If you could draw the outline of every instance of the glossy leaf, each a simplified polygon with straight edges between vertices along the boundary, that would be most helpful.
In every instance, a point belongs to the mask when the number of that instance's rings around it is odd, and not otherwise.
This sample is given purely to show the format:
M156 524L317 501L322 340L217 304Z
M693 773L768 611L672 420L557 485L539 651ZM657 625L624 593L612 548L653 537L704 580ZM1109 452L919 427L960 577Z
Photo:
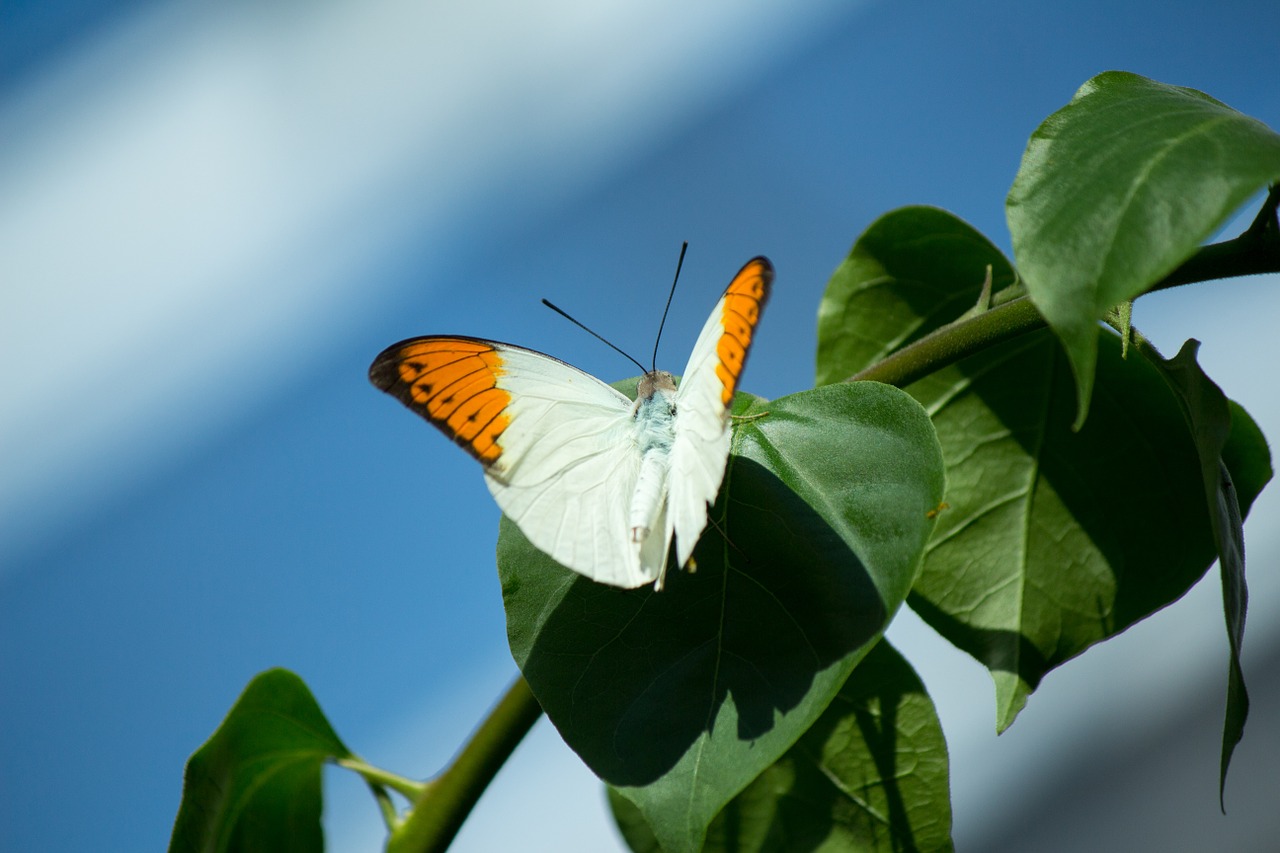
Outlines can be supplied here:
M794 850L848 851L852 853L911 850L951 850L948 768L945 740L932 703L911 666L883 639L861 662L816 724L781 758L727 805L710 827L704 853L781 853ZM637 809L612 789L608 794L620 829L633 851L655 851L661 848Z
M909 603L940 632L988 666L997 685L998 727L1008 727L1045 672L1179 597L1207 568L1215 555L1198 459L1177 403L1155 369L1141 359L1119 360L1115 337L1104 338L1108 358L1100 375L1094 419L1078 436L1068 428L1074 403L1071 377L1054 339L1042 331L993 348L908 387L933 415L949 470L947 501ZM1233 430L1223 454L1236 478L1244 511L1265 481L1270 459L1265 444L1242 411L1241 428ZM965 274L981 256L955 266L946 254L917 262L939 287L967 288ZM891 317L880 326L867 322L852 332L862 342L902 340L904 319ZM850 361L819 367L846 376L868 365ZM859 291L846 280L829 288L828 295ZM1002 260L993 248L986 262L998 269ZM933 324L950 319L921 308ZM828 344L824 352L843 351Z
M817 386L842 381L861 369L950 322L973 306L980 295L988 264L992 266L992 287L996 290L1015 284L1016 276L1008 262L984 236L953 215L937 208L917 206L894 210L880 217L861 235L828 284L818 312Z
M170 851L322 851L324 846L321 824L321 772L324 761L351 756L335 734L305 684L294 674L280 668L261 673L250 683L217 730L189 759L185 773L183 797L169 847Z
M1259 122L1198 91L1152 81L1130 73L1105 72L1084 84L1070 103L1049 117L1032 135L1007 200L1007 215L1016 262L1035 304L1067 348L1078 389L1077 427L1086 417L1093 383L1099 322L1111 308L1142 293L1184 261L1249 198L1280 178L1280 136Z
M503 519L498 552L512 653L542 706L565 739L597 774L638 807L667 851L698 850L708 825L723 806L793 744L823 712L856 664L874 643L910 588L943 491L941 456L927 416L906 394L876 382L822 388L744 407L735 428L734 449L713 520L695 552L697 573L670 573L665 591L617 589L590 581L559 566L527 544L514 525Z
M1180 597L1211 565L1215 552L1198 458L1176 402L1156 370L1142 358L1121 359L1116 336L1102 338L1093 415L1078 434L1070 429L1075 392L1066 360L1052 335L1041 331L965 361L909 388L933 415L948 463L950 509L942 514L910 603L936 629L989 666L996 682L998 727L1010 725L1046 672ZM1266 454L1265 446L1240 449L1246 455Z

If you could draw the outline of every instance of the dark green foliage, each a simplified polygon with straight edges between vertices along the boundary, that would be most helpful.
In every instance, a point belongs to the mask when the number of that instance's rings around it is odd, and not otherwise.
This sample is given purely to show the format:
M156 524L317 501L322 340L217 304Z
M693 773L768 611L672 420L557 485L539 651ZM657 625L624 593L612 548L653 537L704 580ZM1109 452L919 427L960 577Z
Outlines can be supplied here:
M706 853L787 853L794 850L939 851L951 850L947 748L932 703L910 665L883 640L863 659L824 713L783 757L767 769L723 809L708 829ZM639 810L611 788L610 801L620 828L633 851L655 851L661 849Z

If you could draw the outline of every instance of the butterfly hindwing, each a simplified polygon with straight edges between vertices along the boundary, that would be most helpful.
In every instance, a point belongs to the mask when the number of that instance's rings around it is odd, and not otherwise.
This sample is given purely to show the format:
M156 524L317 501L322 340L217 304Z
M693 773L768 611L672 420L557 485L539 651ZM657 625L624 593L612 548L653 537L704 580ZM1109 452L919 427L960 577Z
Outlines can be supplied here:
M735 276L700 332L676 394L677 413L670 469L667 526L676 536L678 566L686 565L706 525L708 505L714 502L722 481L730 447L729 412L759 321L770 293L774 272L769 260L758 256L747 263Z
M634 588L657 579L666 549L638 548L626 535L630 503L641 461L632 426L632 400L594 377L550 356L509 344L455 336L429 336L402 341L385 350L370 367L370 379L445 433L484 466L487 484L497 503L535 546L562 564L600 582Z

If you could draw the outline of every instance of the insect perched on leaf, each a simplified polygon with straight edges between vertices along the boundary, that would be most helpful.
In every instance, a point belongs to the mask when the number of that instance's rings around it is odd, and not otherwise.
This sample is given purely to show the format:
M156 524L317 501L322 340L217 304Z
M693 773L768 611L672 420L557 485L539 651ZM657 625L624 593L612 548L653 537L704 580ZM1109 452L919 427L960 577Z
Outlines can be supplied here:
M672 374L654 369L641 376L635 401L598 379L551 356L509 344L460 336L415 337L390 346L375 359L369 371L371 381L436 426L483 465L487 485L501 509L536 547L567 568L600 582L630 589L650 583L661 590L673 541L678 566L688 565L722 481L730 448L730 406L771 286L774 268L766 258L756 257L736 274L702 329L678 386Z

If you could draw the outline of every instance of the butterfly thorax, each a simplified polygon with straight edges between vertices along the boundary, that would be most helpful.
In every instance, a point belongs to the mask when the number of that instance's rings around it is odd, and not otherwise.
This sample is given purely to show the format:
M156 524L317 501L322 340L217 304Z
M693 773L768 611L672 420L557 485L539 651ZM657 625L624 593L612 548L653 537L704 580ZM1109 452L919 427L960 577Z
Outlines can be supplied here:
M676 385L672 374L664 371L653 371L644 375L638 383L636 400L632 412L642 455L652 449L669 450L674 434Z
M643 376L638 384L636 401L633 411L636 442L641 454L641 463L629 513L632 542L642 544L647 537L665 503L667 481L670 465L670 455L675 433L675 406L676 386L672 375L664 371L652 371Z

